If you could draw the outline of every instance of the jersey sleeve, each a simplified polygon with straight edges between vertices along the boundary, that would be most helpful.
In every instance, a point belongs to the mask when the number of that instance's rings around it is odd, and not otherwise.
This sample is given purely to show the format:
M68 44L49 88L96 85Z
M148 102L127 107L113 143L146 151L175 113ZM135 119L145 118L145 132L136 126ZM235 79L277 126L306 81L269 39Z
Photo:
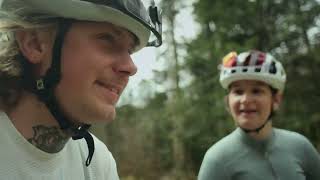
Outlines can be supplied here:
M309 140L305 138L304 145L304 160L306 176L306 180L320 180L320 157L318 152L315 148L310 142Z
M205 155L200 168L198 176L198 180L214 180L218 179L228 180L227 175L224 169L223 161L219 156L213 149L209 149Z

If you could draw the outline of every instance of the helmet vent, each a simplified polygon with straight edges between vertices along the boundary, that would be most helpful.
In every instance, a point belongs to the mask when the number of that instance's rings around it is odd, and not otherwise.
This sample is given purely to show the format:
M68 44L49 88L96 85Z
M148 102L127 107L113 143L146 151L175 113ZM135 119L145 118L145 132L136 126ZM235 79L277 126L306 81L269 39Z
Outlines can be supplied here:
M257 72L261 72L261 68L255 68L255 70L253 71Z
M231 83L241 80L252 80L261 81L269 85L276 90L283 91L285 86L286 78L286 73L282 66L281 62L277 61L271 54L255 50L251 50L249 51L240 53L239 55L235 52L231 52L224 57L223 56L222 63L217 67L220 67L220 76L219 80L223 88L228 89Z
M269 73L274 74L276 74L277 70L275 64L275 62L272 62L271 67L270 65Z

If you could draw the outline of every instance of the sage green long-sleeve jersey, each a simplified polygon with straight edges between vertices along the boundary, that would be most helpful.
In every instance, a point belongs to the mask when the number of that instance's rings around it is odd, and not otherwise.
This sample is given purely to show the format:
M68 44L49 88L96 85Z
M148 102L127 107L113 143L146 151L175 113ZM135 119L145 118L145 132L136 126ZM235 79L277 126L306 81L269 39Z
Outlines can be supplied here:
M310 142L303 136L297 133L285 130L274 128L270 137L262 141L258 141L249 136L239 128L238 128L227 136L222 139L211 147L206 153L199 172L198 180L320 180L320 158L319 154Z

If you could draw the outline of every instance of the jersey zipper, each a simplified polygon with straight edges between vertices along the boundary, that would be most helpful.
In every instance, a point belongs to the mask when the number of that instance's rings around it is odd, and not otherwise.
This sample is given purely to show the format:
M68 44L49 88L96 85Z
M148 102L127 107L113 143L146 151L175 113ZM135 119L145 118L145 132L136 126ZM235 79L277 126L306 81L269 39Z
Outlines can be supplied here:
M268 163L271 170L273 176L275 180L280 180L277 174L276 173L276 172L273 166L272 165L272 164L268 157L269 154L267 150L264 154L264 156Z

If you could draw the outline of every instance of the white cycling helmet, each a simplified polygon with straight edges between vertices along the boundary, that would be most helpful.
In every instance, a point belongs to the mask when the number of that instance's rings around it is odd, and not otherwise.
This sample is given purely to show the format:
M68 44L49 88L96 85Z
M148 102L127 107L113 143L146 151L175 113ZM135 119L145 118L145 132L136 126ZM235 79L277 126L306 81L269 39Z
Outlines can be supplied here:
M139 44L134 51L136 51L146 46L160 46L162 42L161 35L161 20L160 13L153 0L151 0L150 6L147 11L141 0L2 0L1 8L8 11L13 11L19 14L29 17L33 16L38 17L42 15L54 17L60 17L79 20L103 22L108 22L126 29L135 34L139 41ZM156 39L148 43L151 32L155 35Z
M281 63L272 56L270 54L255 50L251 50L253 51L244 52L237 55L237 53L233 52L230 53L223 58L221 66L220 78L220 82L223 88L228 89L231 83L240 80L256 80L264 82L274 88L282 92L284 89L286 80L286 76L285 72Z

